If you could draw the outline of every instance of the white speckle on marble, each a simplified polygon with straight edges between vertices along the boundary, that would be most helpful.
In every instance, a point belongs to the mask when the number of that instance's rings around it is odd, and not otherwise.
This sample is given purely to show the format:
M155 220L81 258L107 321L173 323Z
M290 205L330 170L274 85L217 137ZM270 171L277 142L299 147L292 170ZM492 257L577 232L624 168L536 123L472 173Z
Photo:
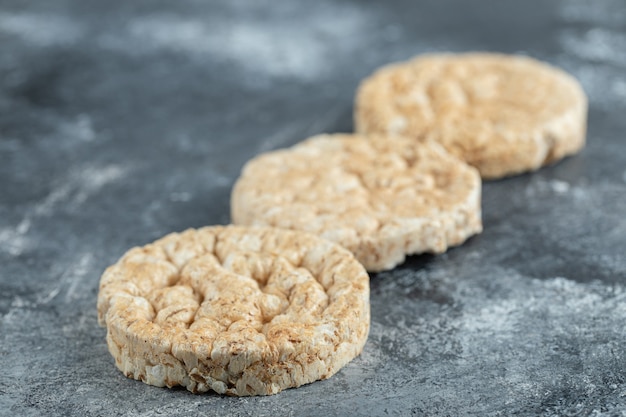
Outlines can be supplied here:
M609 26L599 27L593 27L593 19L589 23L590 29L583 29L578 23L574 26L567 26L559 32L556 38L563 51L558 60L558 65L564 68L580 81L589 97L593 106L602 108L613 109L617 106L624 107L626 95L626 80L624 76L624 68L626 68L626 34ZM592 16L604 8L589 4L584 13L580 12L580 17Z
M17 296L12 300L11 305L11 307L14 308L23 308L29 306L30 304L28 301L23 298L19 296Z
M276 131L269 136L264 137L262 141L260 141L257 153L260 153L286 147L295 141L306 139L303 137L298 137L298 134L303 135L304 127L302 123L297 121L295 122L277 127Z
M66 44L74 42L82 36L82 30L76 22L66 17L62 17L57 15L1 12L0 15L0 32L18 37L24 41L39 46L49 46L59 44Z
M67 289L65 295L65 301L70 302L81 297L77 292L77 289L81 283L85 283L89 286L91 286L91 282L85 282L84 279L93 269L94 257L91 253L84 253L78 257L78 258L67 270L61 280L67 282Z
M271 76L289 76L306 79L312 79L325 72L326 68L333 65L331 50L348 48L359 40L359 36L367 27L367 19L362 10L355 7L351 8L345 7L342 13L335 13L324 8L307 18L307 25L303 27L299 20L281 20L279 24L274 25L252 19L232 22L213 22L193 17L183 17L170 14L154 14L138 18L130 22L127 29L131 40L134 40L133 53L137 45L144 50L152 48L177 51L197 57L234 64L246 70ZM128 49L128 36L123 38L106 38L103 45L117 49Z
M463 329L467 331L483 333L487 334L511 332L515 323L511 317L519 308L516 304L506 303L491 305L484 307L472 314L471 319L464 321Z
M606 25L608 23L622 24L626 19L626 8L623 7L623 0L603 0L601 4L596 1L568 1L563 1L559 13L560 17L565 21L569 23L577 23L600 24Z
M618 79L613 82L612 90L618 97L622 98L626 98L626 79Z
M0 229L0 250L12 256L20 256L30 244L30 240L26 235L30 226L30 219L24 218L15 228L7 227Z
M11 307L7 313L3 315L0 315L0 322L5 328L11 325L14 325L21 320L25 320L24 319L22 312L27 308L31 306L31 303L21 297L17 296L11 301Z
M72 202L75 207L81 204L89 197L95 194L104 186L117 180L122 178L125 174L127 170L117 165L110 165L103 167L87 167L74 175L76 183L77 192Z
M46 198L40 203L34 206L33 214L37 216L43 216L50 215L58 206L62 205L66 208L75 209L83 203L92 195L96 194L102 187L123 177L127 169L117 165L109 165L103 167L87 166L69 173L61 184L52 190Z
M626 259L623 254L609 254L605 253L603 254L586 254L586 258L592 262L600 265L604 268L618 275L626 276Z
M19 256L34 243L29 235L34 223L40 219L51 216L60 208L64 210L77 210L90 197L96 194L106 185L124 177L128 170L121 166L112 164L103 167L87 166L71 172L55 187L49 193L44 199L28 208L20 222L14 227L7 227L0 229L0 250L13 256Z
M61 285L57 286L56 286L44 295L40 296L37 300L37 304L41 305L42 304L46 304L48 303L58 295L61 289Z
M91 118L85 114L81 114L76 117L76 119L61 125L60 133L65 137L75 138L83 142L90 142L94 141L96 137L96 133L93 127Z
M17 226L16 228L5 228L0 231L0 247L4 247L7 252L13 256L20 256L29 244L29 239L26 235L30 228L31 223L29 218L24 218Z
M557 180L553 180L549 183L553 191L559 194L561 194L565 193L569 191L570 187L569 183L563 181Z
M564 67L575 77L580 81L593 106L604 108L615 108L615 106L623 107L626 94L626 82L623 78L623 73L617 69L612 69L606 66L600 66L583 62L577 59L572 60L572 57L568 55L567 57L562 57L561 61Z
M580 187L572 187L571 192L572 190L572 195L574 199L580 201L589 200L592 198L589 193L587 189Z
M547 180L540 178L529 183L525 190L526 197L531 198L536 198L541 195L551 194L552 195L564 195L571 192L576 195L587 194L581 187L572 185L564 181L555 179Z
M87 192L93 192L97 191L105 185L123 177L126 170L118 165L110 165L102 167L88 167L80 171L77 176L79 185Z
M70 193L72 189L72 185L68 183L64 183L54 188L53 188L47 196L39 203L34 206L32 212L35 216L39 216L46 215L50 214L55 206L56 206L61 202L66 200Z
M22 235L28 232L29 228L30 230L31 223L29 219L23 219L18 225L16 229L16 232L21 235Z
M470 346L480 346L476 339L487 338L504 340L513 339L524 326L531 326L535 320L549 320L560 323L561 328L555 329L556 333L576 331L577 319L592 311L607 317L618 316L626 312L626 292L618 285L609 293L601 284L576 282L563 277L557 277L545 280L530 279L504 269L498 279L504 285L511 280L517 281L517 290L508 296L493 302L489 301L488 295L475 288L468 289L460 282L461 289L476 294L469 299L476 299L476 304L466 304L458 328L460 332L459 336L468 350Z
M606 29L595 28L582 33L578 31L564 31L560 37L560 42L566 51L573 55L583 59L594 61L608 62L623 66L626 65L626 35L622 33L616 32Z
M37 298L35 304L39 305L48 303L63 292L64 296L63 298L66 303L74 301L80 298L85 292L80 293L78 289L82 282L90 287L93 283L83 280L93 269L94 257L91 253L82 253L75 258L64 270L59 278L55 282L54 286L43 291Z

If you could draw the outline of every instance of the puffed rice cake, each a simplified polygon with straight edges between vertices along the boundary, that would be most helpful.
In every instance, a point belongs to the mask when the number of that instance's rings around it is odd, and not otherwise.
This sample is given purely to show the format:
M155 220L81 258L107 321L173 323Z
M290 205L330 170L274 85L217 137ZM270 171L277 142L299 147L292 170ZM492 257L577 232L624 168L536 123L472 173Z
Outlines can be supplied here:
M231 193L231 219L234 224L271 226L288 229L304 230L341 244L355 254L356 258L371 272L390 269L404 261L406 255L426 252L441 253L451 246L460 244L472 235L482 232L481 211L481 179L476 170L448 153L438 144L430 142L415 146L415 140L404 138L380 137L376 140L364 139L358 135L337 134L316 136L287 149L261 154L246 164Z
M282 390L330 377L362 351L369 331L369 276L349 251L336 244L306 233L266 228L247 228L231 226L214 226L172 234L143 247L133 248L102 274L98 299L98 322L107 328L107 344L118 368L127 376L151 385L172 387L180 385L195 393L212 390L221 394L241 396L275 394Z
M560 69L527 57L487 53L467 53L463 54L426 54L406 62L383 67L361 83L355 99L355 130L363 134L397 134L418 138L427 137L439 142L450 152L478 168L483 178L492 179L534 170L577 152L584 146L586 133L587 97L576 79Z

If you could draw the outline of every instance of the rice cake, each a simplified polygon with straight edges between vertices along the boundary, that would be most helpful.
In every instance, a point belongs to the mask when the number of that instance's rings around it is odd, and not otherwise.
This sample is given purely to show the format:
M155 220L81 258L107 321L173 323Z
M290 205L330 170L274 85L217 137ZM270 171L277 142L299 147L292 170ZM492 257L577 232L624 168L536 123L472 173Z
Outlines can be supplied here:
M248 228L232 226L215 226L171 234L149 245L131 249L118 262L107 269L101 278L98 305L99 323L107 328L107 344L118 368L127 376L151 385L173 387L181 384L194 394L211 390L221 394L242 396L274 394L284 389L328 378L361 352L369 332L369 279L365 270L348 251L336 244L306 233L266 228Z
M534 170L577 152L584 146L586 132L587 98L579 83L570 75L559 69L527 57L485 53L427 54L404 63L393 64L380 69L360 84L355 102L355 129L360 134L390 134L421 138L427 137L440 143L450 152L478 168L483 178L492 179Z
M472 235L482 232L480 197L481 179L476 170L448 153L438 143L424 142L418 147L412 139L396 137L382 137L366 139L358 135L336 134L313 137L291 148L262 154L247 163L231 194L231 216L233 223L244 225L260 225L307 231L336 242L350 250L369 272L390 269L404 261L406 255L426 252L441 253L451 246L460 244Z

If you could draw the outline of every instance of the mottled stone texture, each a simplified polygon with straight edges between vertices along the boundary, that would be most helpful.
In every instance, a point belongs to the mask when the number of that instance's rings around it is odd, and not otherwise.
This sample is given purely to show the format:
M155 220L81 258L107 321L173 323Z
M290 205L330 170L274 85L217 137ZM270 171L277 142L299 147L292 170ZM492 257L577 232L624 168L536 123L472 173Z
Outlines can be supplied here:
M577 0L397 1L183 1L4 0L0 8L0 415L20 416L249 415L531 415L626 416L626 115L626 5L622 0L588 1ZM125 378L115 367L105 345L105 331L97 326L95 302L100 273L132 245L145 244L169 232L211 224L229 223L229 191L244 162L262 151L290 145L315 133L351 130L352 98L359 80L383 64L422 52L472 50L525 53L566 69L580 79L590 98L588 145L581 154L535 173L484 184L484 233L444 255L413 257L395 270L371 276L372 329L363 354L330 379L270 397L229 398L156 388Z

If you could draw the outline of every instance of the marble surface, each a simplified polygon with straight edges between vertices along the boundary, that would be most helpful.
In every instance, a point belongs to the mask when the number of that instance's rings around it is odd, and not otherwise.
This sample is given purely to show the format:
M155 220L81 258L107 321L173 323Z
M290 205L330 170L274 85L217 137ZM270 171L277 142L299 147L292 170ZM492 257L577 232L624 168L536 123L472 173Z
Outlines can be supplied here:
M3 0L0 4L0 385L0 415L15 416L300 415L367 415L492 416L525 415L626 416L626 71L626 4L622 0L442 1L196 1ZM95 304L100 273L129 247L146 243L170 232L204 225L229 223L229 191L244 162L260 152L287 146L316 133L352 130L352 98L359 81L380 65L428 51L464 51L485 50L527 54L562 67L580 79L590 98L588 145L581 154L538 172L484 184L484 233L441 256L415 256L395 270L371 276L372 326L365 352L331 379L269 397L231 398L156 388L126 378L115 367L105 345L105 331L97 326Z

